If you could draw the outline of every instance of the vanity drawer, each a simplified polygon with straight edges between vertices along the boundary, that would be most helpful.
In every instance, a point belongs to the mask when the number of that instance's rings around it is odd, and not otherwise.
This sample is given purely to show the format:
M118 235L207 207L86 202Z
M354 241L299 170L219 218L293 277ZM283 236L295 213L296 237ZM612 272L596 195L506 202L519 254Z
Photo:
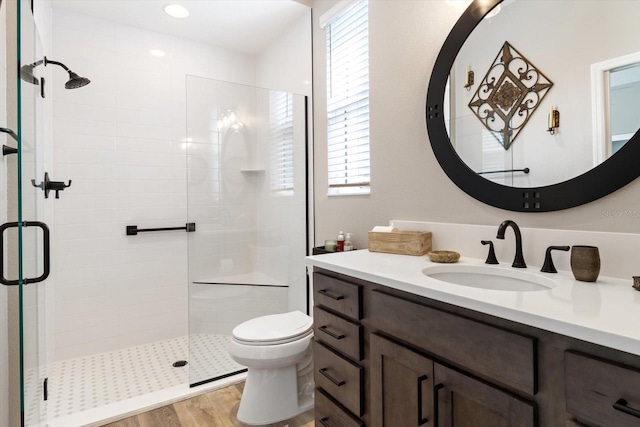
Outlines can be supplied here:
M314 300L315 304L324 306L355 320L360 320L362 317L362 287L345 281L318 273L314 273Z
M565 356L565 388L566 410L577 417L581 421L606 426L627 427L640 425L640 371L601 360L592 358L582 354L566 351Z
M325 394L323 390L317 388L315 396L315 417L318 427L364 427L364 423L341 408L339 404Z
M324 345L320 342L316 342L314 346L314 363L315 375L314 375L316 386L320 387L326 391L334 398L350 411L358 416L362 416L364 411L364 398L363 393L364 377L363 368L341 356Z
M533 396L537 393L536 372L536 342L535 338L525 336L452 314L397 297L375 291L371 292L371 324L374 328L392 335L408 343L421 348L438 357L504 387Z
M319 307L314 307L314 315L315 335L316 339L325 343L356 361L361 361L363 357L363 328L359 324L353 323L329 312Z

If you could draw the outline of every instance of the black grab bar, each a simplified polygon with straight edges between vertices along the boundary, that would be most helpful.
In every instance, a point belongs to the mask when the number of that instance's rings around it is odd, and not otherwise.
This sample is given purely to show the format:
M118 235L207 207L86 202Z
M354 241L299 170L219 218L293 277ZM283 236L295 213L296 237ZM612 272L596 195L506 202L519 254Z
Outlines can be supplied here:
M139 233L144 232L167 231L180 230L184 230L187 232L196 232L196 223L188 223L181 227L174 227L158 228L138 229L138 226L134 225L126 226L126 235L136 235Z

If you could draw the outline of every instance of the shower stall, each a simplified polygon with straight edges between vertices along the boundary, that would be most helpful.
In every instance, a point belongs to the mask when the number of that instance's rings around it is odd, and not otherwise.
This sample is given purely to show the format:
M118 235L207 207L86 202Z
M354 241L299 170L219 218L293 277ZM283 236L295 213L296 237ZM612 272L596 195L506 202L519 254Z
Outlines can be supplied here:
M243 55L169 36L161 40L174 49L174 56L164 62L139 56L139 47L158 34L121 24L69 12L54 15L52 29L42 39L28 0L18 0L19 40L18 64L29 65L14 83L18 88L16 141L6 140L18 153L4 157L14 162L17 179L9 179L8 188L19 200L7 212L8 227L3 230L3 279L11 280L9 300L18 302L14 328L21 344L10 365L20 370L19 391L24 426L100 425L144 408L178 400L243 378L244 367L231 360L226 349L231 332L237 324L258 316L296 310L308 313L308 281L304 260L309 245L308 172L308 95L258 87L271 85L268 70L283 59L276 41L264 55ZM310 53L310 10L298 4L304 11L296 18ZM86 76L80 85L64 85L72 74L66 65ZM308 53L288 52L293 63Z

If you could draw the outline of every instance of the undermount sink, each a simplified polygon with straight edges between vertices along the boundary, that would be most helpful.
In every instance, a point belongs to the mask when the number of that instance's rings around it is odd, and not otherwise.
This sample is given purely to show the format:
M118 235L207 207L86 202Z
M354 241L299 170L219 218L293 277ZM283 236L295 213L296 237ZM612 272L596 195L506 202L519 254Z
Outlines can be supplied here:
M427 267L422 272L427 276L437 280L463 286L493 290L526 292L550 290L557 285L555 281L537 274L526 271L513 268L502 268L485 265L447 265Z

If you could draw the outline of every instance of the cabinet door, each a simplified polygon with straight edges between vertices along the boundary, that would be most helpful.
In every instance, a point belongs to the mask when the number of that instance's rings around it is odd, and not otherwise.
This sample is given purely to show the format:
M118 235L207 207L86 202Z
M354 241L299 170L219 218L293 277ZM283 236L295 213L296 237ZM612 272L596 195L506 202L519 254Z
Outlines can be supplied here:
M567 351L565 355L565 385L566 407L567 411L586 423L596 425L622 427L636 427L640 425L640 370L599 359L586 355Z
M535 427L534 407L531 403L521 400L508 393L438 364L434 365L435 384L434 390L436 403L435 410L435 427Z
M407 427L416 426L433 427L433 361L400 345L372 333L370 340L370 369L371 391L371 423L373 427L394 427L398 426Z

